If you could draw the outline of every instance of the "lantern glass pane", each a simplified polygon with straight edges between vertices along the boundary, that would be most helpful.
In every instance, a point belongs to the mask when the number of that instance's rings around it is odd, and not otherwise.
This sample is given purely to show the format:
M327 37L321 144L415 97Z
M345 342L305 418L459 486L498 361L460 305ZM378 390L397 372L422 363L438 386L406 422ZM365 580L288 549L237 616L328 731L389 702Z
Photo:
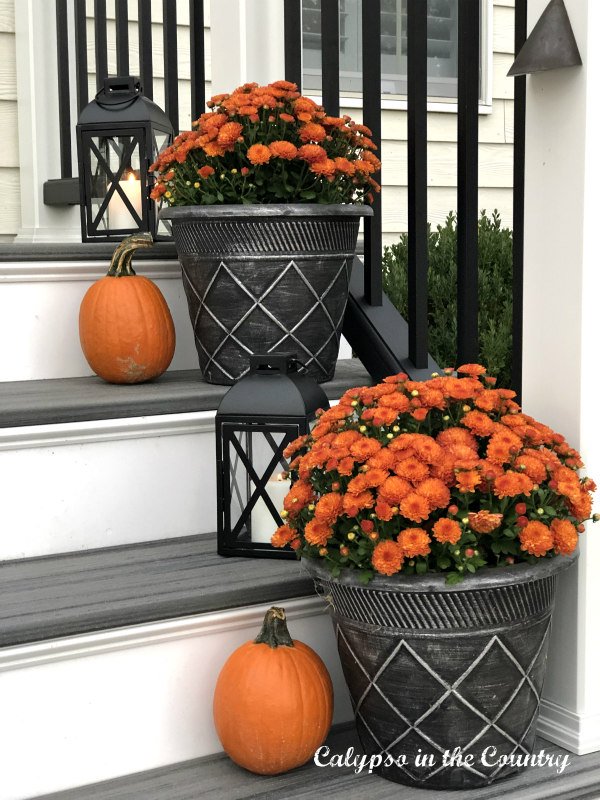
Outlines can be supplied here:
M97 231L125 232L136 232L142 227L143 211L142 194L145 182L141 177L140 163L145 163L140 154L140 137L137 133L117 136L92 136L90 142L91 192L91 204L92 228Z
M232 542L263 546L270 544L271 537L282 521L280 514L290 484L287 474L289 465L283 454L286 445L299 435L298 426L281 426L253 425L241 430L232 427L225 435L225 464L228 471L229 522L225 527L230 530Z

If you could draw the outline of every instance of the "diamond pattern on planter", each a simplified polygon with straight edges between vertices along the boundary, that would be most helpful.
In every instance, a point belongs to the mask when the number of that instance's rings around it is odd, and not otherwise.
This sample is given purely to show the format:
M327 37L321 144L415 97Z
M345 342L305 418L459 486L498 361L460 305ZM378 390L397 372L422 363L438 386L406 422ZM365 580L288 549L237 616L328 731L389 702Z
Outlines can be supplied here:
M418 751L440 755L436 766L401 768L418 784L425 784L442 770L441 757L446 750L451 751L458 747L476 754L474 765L462 764L457 773L466 772L487 782L503 769L499 766L492 769L483 767L478 759L486 745L494 744L502 754L528 753L532 742L531 730L538 713L540 685L533 684L531 673L546 656L550 619L546 617L534 626L540 628L538 635L531 636L535 649L524 668L512 651L513 643L503 641L500 635L478 632L463 641L472 647L471 659L461 674L451 682L440 675L438 663L443 664L446 650L451 650L453 637L437 635L438 647L432 646L429 656L417 652L413 644L423 650L423 642L417 638L397 636L384 661L376 666L365 652L364 641L350 641L359 631L337 625L337 635L344 661L352 658L359 669L345 670L360 730L366 729L377 749L370 750L363 739L368 754L389 754L396 758L404 752L412 764ZM418 715L414 704L407 705L407 697L423 693L429 697L428 709ZM408 661L407 654L412 660L411 692L403 692ZM479 687L486 687L489 693L484 702ZM506 676L507 688L499 676ZM436 639L427 639L429 645L435 644ZM354 673L360 676L356 683L353 677Z
M269 352L294 351L312 376L322 381L332 377L328 364L335 361L344 314L351 259L345 258L336 262L336 272L318 276L320 281L326 280L327 284L322 292L317 291L295 260L290 260L283 269L276 265L260 265L270 280L262 276L260 286L245 276L243 282L237 274L240 264L236 261L229 266L223 259L208 281L202 281L188 273L184 259L181 267L202 371L209 380L223 377L232 382L248 372L248 354L262 351ZM342 302L335 294L341 288L343 292ZM199 273L195 266L192 271Z

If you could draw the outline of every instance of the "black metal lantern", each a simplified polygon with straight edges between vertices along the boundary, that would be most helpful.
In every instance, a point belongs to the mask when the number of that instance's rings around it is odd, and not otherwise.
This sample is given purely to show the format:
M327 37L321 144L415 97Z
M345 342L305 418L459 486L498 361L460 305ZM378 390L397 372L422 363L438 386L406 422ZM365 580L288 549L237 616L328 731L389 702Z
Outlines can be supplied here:
M163 221L159 221L157 204L148 197L152 180L147 171L158 155L173 139L173 128L167 116L158 106L143 95L139 80L129 76L106 78L103 88L81 112L77 126L77 132L81 209L82 241L118 241L125 236L140 232L150 232L155 239L170 239L170 231Z
M328 408L329 404L323 389L309 376L298 371L298 362L293 354L272 354L267 356L250 356L250 371L229 390L222 400L216 415L218 518L218 554L225 556L262 556L280 558L295 558L294 552L290 548L276 549L270 543L271 536L282 523L280 512L289 487L288 463L283 454L285 447L300 435L308 433L319 408Z

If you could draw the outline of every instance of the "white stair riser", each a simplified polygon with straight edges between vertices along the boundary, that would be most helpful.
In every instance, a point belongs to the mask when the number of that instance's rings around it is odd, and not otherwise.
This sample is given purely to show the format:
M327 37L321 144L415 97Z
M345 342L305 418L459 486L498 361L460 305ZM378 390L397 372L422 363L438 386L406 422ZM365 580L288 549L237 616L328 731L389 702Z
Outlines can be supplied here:
M0 685L2 777L0 784L0 800L19 800L174 763L222 751L212 722L212 698L217 675L229 654L244 641L254 638L268 606L253 606L219 613L60 640L51 643L0 650ZM351 720L352 713L337 654L332 626L319 597L277 603L286 607L292 636L314 647L329 668L335 687L335 723Z
M93 282L106 273L108 263L49 262L39 263L0 264L0 339L12 345L2 348L0 359L0 381L13 381L85 376L92 373L81 351L78 329L79 308L84 295ZM140 266L139 272L155 281L164 295L174 320L177 340L175 353L170 370L198 369L198 361L178 262L148 262Z
M108 262L8 262L0 264L0 341L10 342L10 346L0 349L0 382L87 376L92 373L81 351L78 330L79 307L87 289L107 271ZM155 281L165 297L173 317L176 331L176 351L169 370L198 369L198 360L178 261L136 262L138 272ZM339 357L351 358L351 349L343 339Z
M0 539L0 560L39 556L216 531L216 477L214 431L214 411L196 413L7 429L0 430L0 484L2 488L2 535Z

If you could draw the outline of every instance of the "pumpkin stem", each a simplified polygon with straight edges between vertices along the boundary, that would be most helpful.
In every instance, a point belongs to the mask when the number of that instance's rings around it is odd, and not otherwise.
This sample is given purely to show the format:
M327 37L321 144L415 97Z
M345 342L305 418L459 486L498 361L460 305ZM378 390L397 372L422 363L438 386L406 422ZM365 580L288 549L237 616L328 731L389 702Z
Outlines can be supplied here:
M287 627L285 612L284 608L272 607L266 612L261 631L254 641L255 644L263 643L268 645L272 648L276 648L279 646L294 647L294 644Z
M143 248L152 247L154 243L150 233L138 233L125 238L116 248L112 257L110 267L107 274L110 276L122 277L123 275L128 276L136 275L131 265L134 253L139 248Z

